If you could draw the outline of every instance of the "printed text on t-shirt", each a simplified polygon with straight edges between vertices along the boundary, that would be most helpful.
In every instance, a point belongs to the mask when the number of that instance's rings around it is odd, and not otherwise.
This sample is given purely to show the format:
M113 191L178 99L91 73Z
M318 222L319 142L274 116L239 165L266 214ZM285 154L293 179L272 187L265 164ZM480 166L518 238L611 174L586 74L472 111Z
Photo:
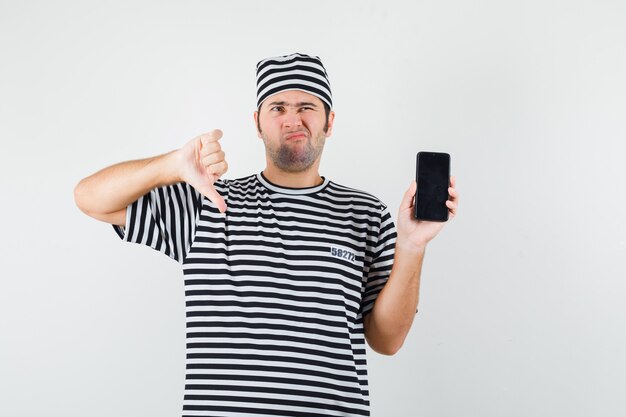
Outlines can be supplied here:
M333 247L331 247L331 254L336 257L348 259L348 260L353 261L355 260L355 254L346 250Z

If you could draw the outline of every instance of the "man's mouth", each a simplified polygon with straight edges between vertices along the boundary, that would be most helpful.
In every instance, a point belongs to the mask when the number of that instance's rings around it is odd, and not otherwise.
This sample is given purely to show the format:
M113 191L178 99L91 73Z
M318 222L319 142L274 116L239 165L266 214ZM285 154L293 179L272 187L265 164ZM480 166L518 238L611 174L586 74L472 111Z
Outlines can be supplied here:
M306 136L305 132L295 132L290 134L285 137L287 140L294 139L302 138L306 137Z

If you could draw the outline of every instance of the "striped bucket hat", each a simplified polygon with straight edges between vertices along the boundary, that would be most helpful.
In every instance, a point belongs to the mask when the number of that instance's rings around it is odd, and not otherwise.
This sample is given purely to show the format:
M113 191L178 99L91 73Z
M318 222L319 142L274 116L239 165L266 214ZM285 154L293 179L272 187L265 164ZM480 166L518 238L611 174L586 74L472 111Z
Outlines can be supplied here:
M319 57L298 53L287 55L267 58L257 62L257 109L260 109L262 102L270 96L286 90L300 90L316 96L326 103L332 110L332 97L327 73Z

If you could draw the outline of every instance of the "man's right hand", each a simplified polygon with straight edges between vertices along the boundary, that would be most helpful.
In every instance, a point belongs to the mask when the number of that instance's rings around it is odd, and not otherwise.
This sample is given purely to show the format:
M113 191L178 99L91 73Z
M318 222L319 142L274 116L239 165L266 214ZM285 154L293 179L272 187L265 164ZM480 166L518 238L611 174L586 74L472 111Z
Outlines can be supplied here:
M220 148L219 140L222 136L221 130L216 129L201 135L191 140L178 150L180 161L180 180L189 184L215 204L219 211L223 213L226 211L226 204L223 198L215 189L213 185L216 180L227 171L228 165L225 159L225 154Z

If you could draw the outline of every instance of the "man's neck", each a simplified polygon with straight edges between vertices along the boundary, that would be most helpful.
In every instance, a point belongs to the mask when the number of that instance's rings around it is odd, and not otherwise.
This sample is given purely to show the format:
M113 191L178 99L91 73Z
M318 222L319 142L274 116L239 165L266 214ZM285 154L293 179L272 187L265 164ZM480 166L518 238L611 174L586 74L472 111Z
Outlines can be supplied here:
M273 167L268 166L263 171L264 177L270 182L279 186L294 188L301 188L312 187L323 184L323 180L316 169L314 171L313 169L301 172L286 172Z

